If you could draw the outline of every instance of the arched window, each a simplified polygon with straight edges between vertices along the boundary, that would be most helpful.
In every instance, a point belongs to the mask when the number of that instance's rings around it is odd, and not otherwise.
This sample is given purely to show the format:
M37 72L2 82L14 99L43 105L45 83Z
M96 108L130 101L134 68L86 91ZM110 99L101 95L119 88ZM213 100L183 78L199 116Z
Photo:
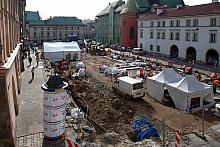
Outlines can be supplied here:
M135 37L135 32L134 27L131 27L130 30L130 39L134 39Z

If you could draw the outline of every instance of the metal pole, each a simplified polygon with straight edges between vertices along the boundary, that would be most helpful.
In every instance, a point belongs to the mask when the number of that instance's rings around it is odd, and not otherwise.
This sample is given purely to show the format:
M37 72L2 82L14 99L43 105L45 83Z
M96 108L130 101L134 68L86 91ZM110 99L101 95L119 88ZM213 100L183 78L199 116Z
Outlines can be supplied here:
M162 146L165 147L165 119L163 119L162 130L163 130L162 139Z
M204 133L204 107L203 105L202 114L202 137L205 138Z

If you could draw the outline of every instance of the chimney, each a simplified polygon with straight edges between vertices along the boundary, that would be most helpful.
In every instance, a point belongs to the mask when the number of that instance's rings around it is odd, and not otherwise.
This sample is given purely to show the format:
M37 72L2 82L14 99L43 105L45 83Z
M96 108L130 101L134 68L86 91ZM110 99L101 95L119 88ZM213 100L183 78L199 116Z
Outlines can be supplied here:
M159 9L158 7L157 12L157 16L158 16L164 12L164 9Z
M178 9L184 7L181 5L176 5L177 10Z
M212 3L218 2L218 0L212 0Z

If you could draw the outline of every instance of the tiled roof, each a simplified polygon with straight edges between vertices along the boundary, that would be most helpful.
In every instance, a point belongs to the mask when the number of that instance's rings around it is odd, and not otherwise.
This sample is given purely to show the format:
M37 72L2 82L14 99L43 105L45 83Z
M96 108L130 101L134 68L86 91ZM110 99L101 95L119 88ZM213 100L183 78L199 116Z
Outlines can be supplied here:
M216 14L220 14L220 2L216 2L216 3L205 4L201 5L190 6L179 8L180 9L175 8L169 9L165 9L163 13L158 16L157 16L156 12L148 12L141 15L139 15L139 20L157 19L162 18L176 17L189 16L206 15Z
M97 17L102 16L108 14L109 14L111 7L115 9L116 9L121 6L120 4L117 8L117 6L121 1L122 3L122 0L118 0L112 3L109 3L109 5L97 15L95 16Z
M38 10L37 12L31 11L25 11L25 14L26 18L25 18L27 22L32 21L40 20L40 16Z
M37 21L38 20L31 21L30 20L29 25L84 25L81 20L75 17L54 17L50 18L46 20L39 20Z
M126 13L136 13L140 12L149 11L154 3L155 4L156 4L160 6L167 5L168 8L173 8L177 6L175 5L180 5L185 6L184 1L182 0L127 0L125 8L122 10L121 14Z

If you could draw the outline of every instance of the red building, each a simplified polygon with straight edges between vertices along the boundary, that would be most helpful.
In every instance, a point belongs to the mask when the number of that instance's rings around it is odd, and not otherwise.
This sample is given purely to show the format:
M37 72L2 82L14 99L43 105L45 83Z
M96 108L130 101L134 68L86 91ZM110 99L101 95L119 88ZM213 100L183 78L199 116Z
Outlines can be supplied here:
M178 6L176 5L180 5L184 6L185 5L183 0L127 0L126 5L120 14L121 14L120 19L120 45L126 47L138 47L137 42L137 34L138 36L137 29L138 25L137 20L140 13L147 11L151 11L151 8L154 6L164 6L169 8L173 8Z
M121 46L130 47L137 47L137 21L139 11L137 7L136 8L135 0L127 0L126 6L125 7L121 13L120 20L120 44Z

